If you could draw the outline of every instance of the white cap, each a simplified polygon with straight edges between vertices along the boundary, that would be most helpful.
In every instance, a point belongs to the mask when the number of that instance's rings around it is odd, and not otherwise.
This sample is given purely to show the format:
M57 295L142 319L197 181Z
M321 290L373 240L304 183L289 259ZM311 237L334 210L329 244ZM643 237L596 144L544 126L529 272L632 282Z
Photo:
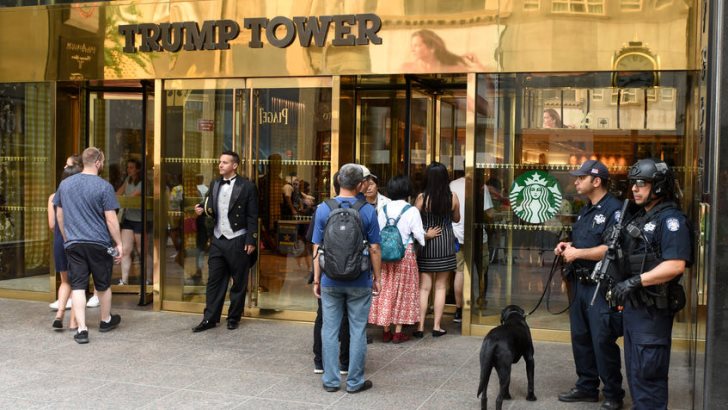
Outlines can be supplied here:
M365 179L369 177L371 174L370 170L365 166L364 165L360 165L361 169L362 167L363 176Z

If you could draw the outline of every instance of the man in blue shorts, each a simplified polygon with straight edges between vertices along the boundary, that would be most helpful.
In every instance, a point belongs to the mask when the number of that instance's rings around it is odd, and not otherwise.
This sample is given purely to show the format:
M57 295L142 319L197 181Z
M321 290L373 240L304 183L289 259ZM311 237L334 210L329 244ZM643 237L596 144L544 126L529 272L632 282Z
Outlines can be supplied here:
M57 208L57 222L63 236L69 263L69 277L72 289L72 305L78 326L74 339L79 344L88 343L89 339L85 318L86 298L90 273L93 277L100 302L100 317L99 332L107 332L117 327L121 319L119 315L112 315L110 311L112 295L110 285L113 264L121 261L122 249L119 225L116 211L119 207L112 184L98 176L103 168L105 158L102 151L94 147L89 147L82 153L83 171L62 181L54 198L54 204Z

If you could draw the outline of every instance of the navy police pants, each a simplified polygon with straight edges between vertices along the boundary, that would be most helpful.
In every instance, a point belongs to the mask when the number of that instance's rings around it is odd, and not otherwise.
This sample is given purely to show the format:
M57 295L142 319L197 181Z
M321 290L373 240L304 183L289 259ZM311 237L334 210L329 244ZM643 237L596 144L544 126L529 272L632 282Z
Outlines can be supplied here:
M605 292L602 286L592 306L591 302L596 286L582 283L573 279L571 286L575 293L570 312L571 337L573 353L578 379L576 383L576 388L586 393L597 395L601 379L604 385L603 392L605 398L620 401L624 398L625 393L622 387L620 347L615 342L622 333L622 313L611 310L604 296Z
M624 309L624 344L628 383L633 402L633 409L667 409L668 399L668 378L673 320L673 315L670 311L657 309L653 307L634 307L628 302Z

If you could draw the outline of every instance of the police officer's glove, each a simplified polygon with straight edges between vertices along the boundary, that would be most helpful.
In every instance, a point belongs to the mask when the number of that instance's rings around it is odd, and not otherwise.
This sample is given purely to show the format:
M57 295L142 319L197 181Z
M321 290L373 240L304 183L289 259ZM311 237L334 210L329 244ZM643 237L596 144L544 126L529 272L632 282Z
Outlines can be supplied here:
M641 278L638 274L616 284L612 291L613 296L615 299L618 305L623 305L627 299L633 292L642 287Z

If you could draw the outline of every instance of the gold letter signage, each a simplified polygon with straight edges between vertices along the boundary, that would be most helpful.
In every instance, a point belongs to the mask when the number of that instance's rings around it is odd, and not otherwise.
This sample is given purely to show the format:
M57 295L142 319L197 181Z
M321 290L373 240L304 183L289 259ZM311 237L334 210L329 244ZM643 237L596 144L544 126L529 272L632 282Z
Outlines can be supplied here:
M331 26L333 29L332 46L350 46L374 44L381 44L382 40L377 34L381 28L381 20L378 15L368 13L352 15L297 17L290 18L279 16L269 19L264 17L248 18L243 19L242 27L250 31L250 40L247 45L251 48L263 48L263 35L269 45L279 48L287 48L297 39L301 47L310 47L312 39L316 47L324 47ZM241 30L241 25L233 20L210 20L203 22L201 27L197 22L185 22L154 24L150 23L119 25L119 33L125 38L123 51L127 53L146 52L170 52L202 50L225 50L230 48L229 42L237 38ZM352 33L352 27L357 27L356 34Z

